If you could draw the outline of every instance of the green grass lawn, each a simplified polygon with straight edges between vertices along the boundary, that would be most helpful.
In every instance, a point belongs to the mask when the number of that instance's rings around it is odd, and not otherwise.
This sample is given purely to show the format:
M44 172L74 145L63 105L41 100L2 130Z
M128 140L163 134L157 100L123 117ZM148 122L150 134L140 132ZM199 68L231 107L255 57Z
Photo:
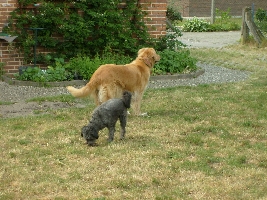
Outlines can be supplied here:
M139 117L129 116L126 137L123 141L119 141L119 123L114 142L107 144L107 129L101 131L97 147L88 147L80 136L80 130L88 121L94 108L91 100L86 108L75 108L49 111L50 113L42 116L5 119L0 119L0 146L1 150L0 171L0 199L54 199L58 200L73 199L97 199L101 200L134 199L154 199L158 200L173 199L263 199L267 198L267 130L267 64L266 49L236 46L222 49L192 49L191 53L201 61L228 67L252 71L252 77L244 82L208 85L201 85L194 87L179 87L146 91L142 105L142 112L148 112L149 117ZM60 100L63 98L54 98Z

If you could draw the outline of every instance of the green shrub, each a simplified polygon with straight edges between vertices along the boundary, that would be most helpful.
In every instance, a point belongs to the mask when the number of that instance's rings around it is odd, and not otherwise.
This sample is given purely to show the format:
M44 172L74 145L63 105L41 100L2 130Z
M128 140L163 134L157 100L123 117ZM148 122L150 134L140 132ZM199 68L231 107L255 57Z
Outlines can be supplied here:
M233 20L231 21L230 9L229 7L226 11L222 10L216 9L216 20L214 24L211 24L205 20L194 17L193 19L186 21L186 22L183 27L183 31L190 32L201 32L220 31L231 31L240 30L241 26L242 25L238 24L234 21Z
M259 8L256 12L256 20L260 21L258 22L267 21L267 11L263 9Z
M153 69L153 73L154 75L161 74L170 74L181 73L190 71L194 71L197 69L196 64L196 59L192 57L191 58L190 52L191 51L182 49L178 51L174 51L167 49L158 53L161 57L160 61L155 65Z
M216 16L217 16L216 20L214 24L210 24L210 31L229 31L240 30L241 27L242 26L233 21L231 21L232 16L230 14L231 9L229 8L225 11L226 10L221 10L216 8Z
M93 58L91 58L87 56L80 56L73 58L71 58L69 62L65 65L65 68L74 75L75 79L82 79L89 80L94 72L95 72L100 65L107 64L125 64L129 63L132 59L128 56L126 56L110 52L106 50L105 51L101 56L97 55Z
M42 82L63 81L76 79L80 79L89 80L94 72L97 70L100 65L107 64L126 64L131 62L132 58L118 54L106 51L102 56L97 55L93 58L88 57L84 56L80 56L73 58L66 64L61 64L61 62L56 62L55 67L49 66L47 70L42 70L37 67L28 67L22 70L21 74L17 73L15 76L18 80L29 81ZM161 58L160 62L155 65L153 69L153 75L162 74L168 74L183 73L196 70L196 59L191 57L189 50L180 49L179 51L174 51L170 49L166 49L162 51L157 51Z
M0 79L3 74L4 76L4 69L5 63L0 62Z
M75 79L82 79L89 80L92 75L101 64L101 62L99 56L97 56L93 59L90 59L90 57L82 56L77 56L79 57L72 58L65 66L65 68L73 74Z
M222 24L222 25L218 23L210 24L209 29L207 30L212 31L231 31L240 30L241 26L238 24L234 22L227 22L229 23Z
M102 54L106 47L116 50L126 55L134 55L141 46L145 46L151 39L147 31L147 27L144 22L143 17L145 14L135 1L127 1L127 6L122 9L117 5L122 1L118 0L109 1L111 0L92 0L72 1L69 0L65 1L43 1L37 13L30 9L24 9L18 8L13 11L9 20L9 26L5 27L4 31L12 35L18 35L16 46L23 54L25 59L25 63L30 63L33 59L33 53L32 48L35 43L33 33L28 27L32 27L45 28L38 31L38 46L55 53L59 58L63 55L67 60L78 55L82 55L95 56L97 53ZM35 0L17 0L23 6L35 4ZM45 56L38 55L38 58L45 59ZM38 62L43 62L46 60L38 60Z
M229 21L231 18L230 12L230 8L229 7L226 11L218 9L217 7L216 10L216 17L217 15L216 21L220 21L218 22L222 25L228 22L229 22Z
M71 80L73 79L73 75L65 69L65 68L61 63L57 62L56 63L56 67L48 67L48 69L44 71L45 82L63 81Z
M15 74L16 79L26 81L34 81L38 79L39 81L41 78L42 75L43 77L43 73L40 68L36 67L28 67L23 69L22 68L22 72L20 75L19 73Z
M186 45L182 43L179 39L182 35L182 34L179 28L175 27L173 27L172 32L167 32L167 34L159 39L160 40L155 43L156 44L155 49L159 51L163 51L165 49L173 50L174 51L181 48L181 47L185 47Z
M267 11L263 9L262 10L261 8L257 10L256 13L256 18L255 22L257 26L258 26L261 31L267 33Z
M112 49L107 47L104 51L102 55L100 56L101 60L101 64L108 64L112 63L117 64L126 64L132 61L133 58L129 57L131 56L124 55L120 52L116 52L118 53L112 51ZM136 52L135 55L133 57L137 56L136 55Z

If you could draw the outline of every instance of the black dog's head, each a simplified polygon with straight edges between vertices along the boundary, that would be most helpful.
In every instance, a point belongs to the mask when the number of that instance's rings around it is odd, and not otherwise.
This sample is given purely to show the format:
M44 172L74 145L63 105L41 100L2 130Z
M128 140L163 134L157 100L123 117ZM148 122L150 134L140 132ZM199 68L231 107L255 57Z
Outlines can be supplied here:
M132 94L130 92L126 91L124 91L123 94L122 99L124 104L126 108L130 108Z
M90 126L85 126L82 128L81 135L87 142L88 145L90 146L94 146L95 144L95 140L98 139L99 135L98 137L98 131L93 127L89 125Z

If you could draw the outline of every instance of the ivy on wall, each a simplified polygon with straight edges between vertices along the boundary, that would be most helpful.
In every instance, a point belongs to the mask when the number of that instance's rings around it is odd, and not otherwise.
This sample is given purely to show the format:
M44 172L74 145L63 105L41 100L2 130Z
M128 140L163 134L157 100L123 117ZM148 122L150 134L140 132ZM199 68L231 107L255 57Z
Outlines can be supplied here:
M137 1L127 1L123 4L118 0L91 0L69 1L44 1L37 4L35 0L19 0L20 7L13 11L9 20L9 26L3 31L19 36L17 39L17 48L23 53L26 63L32 62L33 56L33 47L35 43L33 32L28 28L45 28L42 30L38 31L38 47L42 47L49 52L54 52L48 57L59 57L68 59L80 55L92 55L101 54L106 48L128 55L135 54L140 47L146 45L150 40L146 25L142 19L145 14L140 8ZM47 60L47 55L39 53L38 58L38 62L43 62Z

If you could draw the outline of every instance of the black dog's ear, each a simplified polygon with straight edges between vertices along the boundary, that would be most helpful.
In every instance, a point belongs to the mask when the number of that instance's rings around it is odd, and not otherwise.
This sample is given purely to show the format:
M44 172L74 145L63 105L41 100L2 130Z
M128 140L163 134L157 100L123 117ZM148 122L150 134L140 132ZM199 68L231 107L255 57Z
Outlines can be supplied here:
M98 139L99 135L98 137L98 132L96 131L94 127L89 126L85 126L82 128L81 135L81 136L87 139L88 138L93 137L94 139Z
M90 132L92 136L96 139L100 138L99 137L98 132L93 128L92 127Z
M84 136L88 130L88 127L86 126L84 126L81 131L81 137L85 137Z

